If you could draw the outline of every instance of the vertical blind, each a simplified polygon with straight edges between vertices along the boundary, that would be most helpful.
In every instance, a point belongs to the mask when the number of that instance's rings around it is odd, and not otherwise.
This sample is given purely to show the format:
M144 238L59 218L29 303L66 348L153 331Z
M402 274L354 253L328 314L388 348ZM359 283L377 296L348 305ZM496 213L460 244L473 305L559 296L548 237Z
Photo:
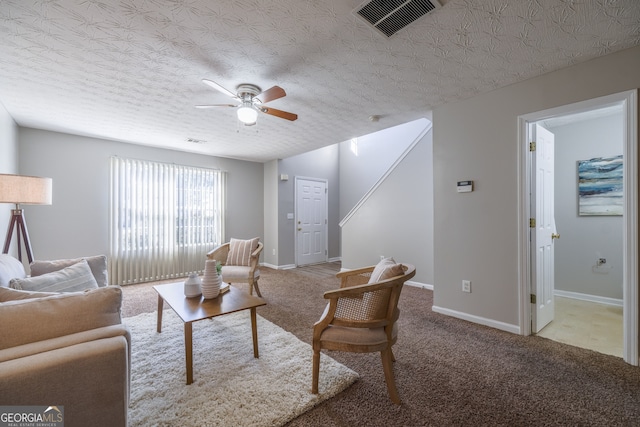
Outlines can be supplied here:
M120 285L181 277L194 273L200 273L204 268L207 253L223 242L226 173L217 170L113 157L111 162L110 215L110 283Z

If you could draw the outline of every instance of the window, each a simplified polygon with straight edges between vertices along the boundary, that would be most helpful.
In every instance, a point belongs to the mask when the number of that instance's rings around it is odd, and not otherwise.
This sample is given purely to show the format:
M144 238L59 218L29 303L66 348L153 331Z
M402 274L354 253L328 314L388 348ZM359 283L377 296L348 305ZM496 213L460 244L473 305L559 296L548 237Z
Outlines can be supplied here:
M204 267L207 253L223 242L223 228L226 173L218 170L112 157L111 162L110 227L110 283L120 285L173 278L201 272Z

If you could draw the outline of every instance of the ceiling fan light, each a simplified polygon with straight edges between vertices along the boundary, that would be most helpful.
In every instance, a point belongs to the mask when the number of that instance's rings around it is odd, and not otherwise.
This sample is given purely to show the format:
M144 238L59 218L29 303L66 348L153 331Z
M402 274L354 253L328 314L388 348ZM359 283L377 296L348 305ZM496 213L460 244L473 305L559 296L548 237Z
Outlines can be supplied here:
M258 112L253 108L249 106L242 106L237 109L237 116L240 121L246 125L253 124L257 121Z

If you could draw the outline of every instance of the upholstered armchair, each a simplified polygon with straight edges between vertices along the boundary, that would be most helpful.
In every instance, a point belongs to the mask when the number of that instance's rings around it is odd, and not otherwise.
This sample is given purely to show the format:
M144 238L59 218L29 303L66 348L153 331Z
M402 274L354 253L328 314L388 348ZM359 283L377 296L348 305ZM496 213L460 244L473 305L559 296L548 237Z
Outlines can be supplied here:
M391 259L385 259L375 266L337 273L337 277L341 279L341 289L324 292L324 298L329 300L320 320L313 326L313 363L312 392L318 394L320 355L322 349L361 353L380 352L388 392L392 401L397 404L401 403L395 384L392 362L396 361L391 348L397 341L399 311L397 306L403 284L415 275L415 267L408 264L397 264Z
M232 238L229 242L218 247L207 254L207 259L216 260L222 264L222 270L221 272L223 281L227 283L249 283L249 293L253 294L254 287L258 296L262 297L259 289L258 282L260 275L260 271L258 265L260 254L263 249L263 245L258 238L247 240L241 240Z

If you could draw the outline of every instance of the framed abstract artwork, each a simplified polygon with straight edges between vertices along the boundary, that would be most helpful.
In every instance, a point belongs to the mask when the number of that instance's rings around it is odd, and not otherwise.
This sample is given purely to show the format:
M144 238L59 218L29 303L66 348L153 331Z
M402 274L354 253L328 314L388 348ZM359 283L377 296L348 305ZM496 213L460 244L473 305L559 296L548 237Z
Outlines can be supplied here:
M623 155L611 157L603 157L578 161L578 212L580 216L623 216Z

